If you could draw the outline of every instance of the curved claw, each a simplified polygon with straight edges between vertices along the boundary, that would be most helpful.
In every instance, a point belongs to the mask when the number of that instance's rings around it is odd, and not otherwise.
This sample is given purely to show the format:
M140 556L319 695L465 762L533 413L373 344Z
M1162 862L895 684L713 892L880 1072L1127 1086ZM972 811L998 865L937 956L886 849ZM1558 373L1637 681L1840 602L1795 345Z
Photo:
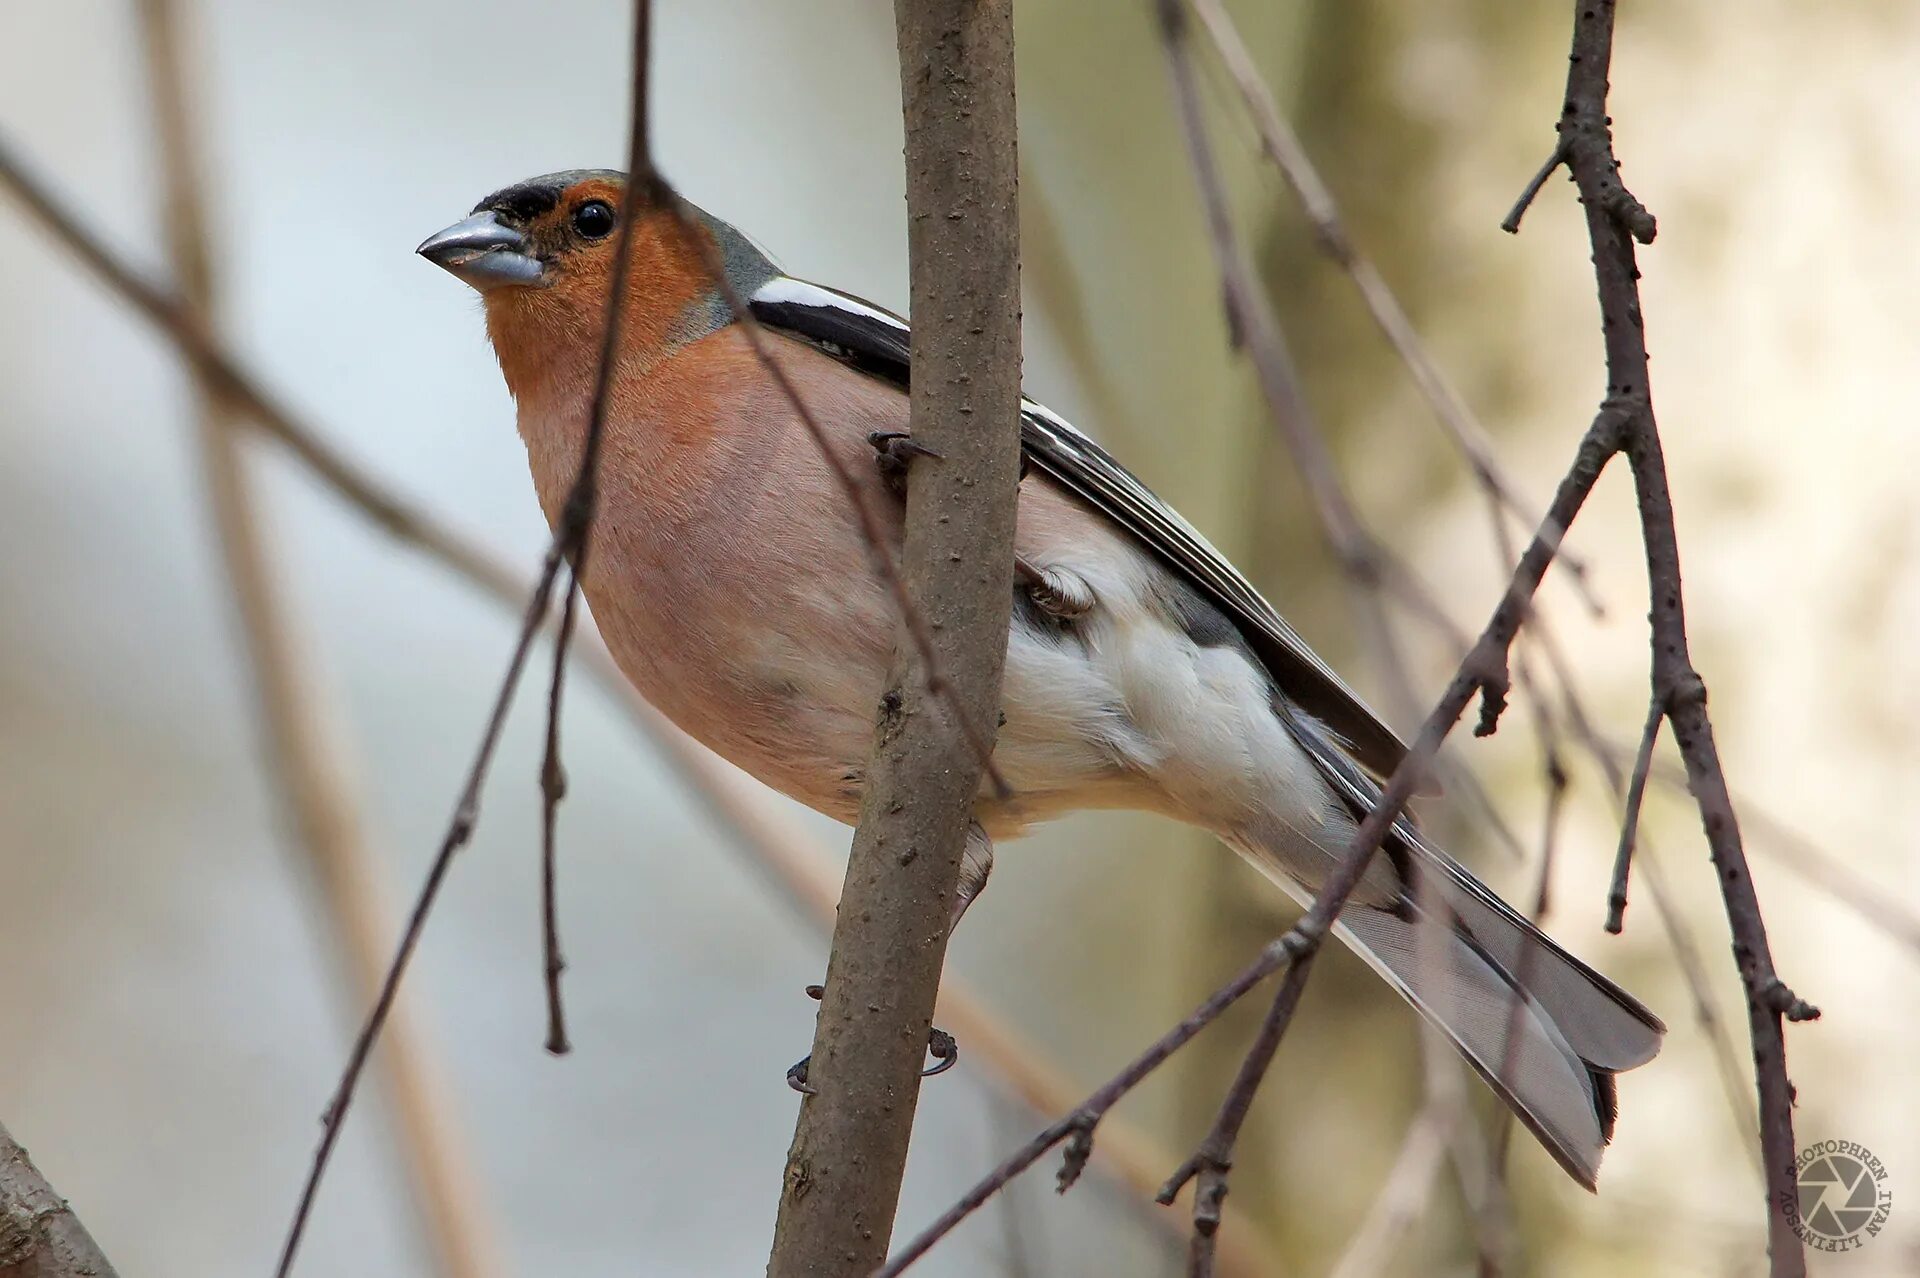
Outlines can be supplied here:
M958 1051L957 1040L945 1031L933 1026L929 1031L928 1051L936 1063L922 1071L921 1078L928 1078L943 1073L952 1068L957 1061Z
M790 1067L785 1076L787 1084L793 1090L807 1096L817 1095L817 1090L810 1086L807 1081L810 1056L803 1058Z
M912 458L919 456L941 459L940 453L913 440L907 431L873 431L867 435L868 444L876 450L876 462L884 483L899 497L905 497L907 472Z

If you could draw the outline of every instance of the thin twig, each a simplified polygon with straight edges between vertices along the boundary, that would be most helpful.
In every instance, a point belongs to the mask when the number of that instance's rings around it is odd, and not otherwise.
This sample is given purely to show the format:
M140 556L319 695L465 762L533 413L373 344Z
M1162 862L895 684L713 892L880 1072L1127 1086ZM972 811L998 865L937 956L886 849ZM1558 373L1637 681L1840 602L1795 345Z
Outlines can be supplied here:
M636 0L630 72L631 86L627 197L620 202L618 225L581 462L553 534L556 551L571 564L561 601L561 619L554 648L541 783L542 803L542 917L544 983L548 1012L547 1051L558 1056L570 1052L560 985L564 965L558 935L556 888L556 812L566 788L560 753L560 719L565 666L576 618L576 591L585 576L592 540L590 535L599 497L599 459L619 349L632 263L632 247L639 206L659 185L651 158L648 107L651 19L651 0Z
M8 190L41 228L68 248L111 290L153 323L191 364L245 411L245 420L283 445L321 481L365 514L380 530L496 591L518 580L472 543L399 497L325 442L324 435L309 428L220 344L194 309L183 298L151 282L83 228L86 221L32 175L4 138L0 138L0 186Z
M1672 952L1695 1013L1694 1021L1709 1044L1737 1134L1753 1149L1746 1119L1752 1098L1743 1078L1738 1051L1719 1006L1697 944L1655 872L1655 864L1643 839L1641 856L1662 932ZM1545 655L1559 692L1560 715L1576 744L1599 767L1623 816L1628 780L1626 769L1599 733L1584 702L1575 672L1553 629L1544 618L1537 617L1527 633ZM1536 693L1533 699L1545 709L1544 697Z
M1204 117L1189 45L1187 13L1180 0L1159 0L1156 11L1176 107L1213 244L1230 330L1253 360L1274 426L1291 451L1309 490L1323 531L1342 568L1358 622L1398 700L1411 703L1413 697L1382 599L1390 585L1447 631L1453 623L1414 572L1385 549L1364 525L1345 489L1331 455L1304 399L1280 323L1238 240ZM1213 1274L1221 1205L1227 1193L1233 1149L1310 971L1310 956L1288 972L1201 1145L1162 1186L1156 1200L1169 1205L1188 1181L1197 1177L1187 1271L1194 1278ZM1505 530L1495 510L1496 531Z
M1243 996L1292 960L1303 943L1297 929L1265 947L1257 958L1206 999L1195 1011L1159 1038L1112 1079L1084 1099L1069 1114L1039 1132L966 1192L963 1197L886 1262L874 1278L896 1278L1008 1183L1058 1145L1067 1144L1066 1156L1058 1177L1058 1187L1063 1193L1075 1183L1093 1151L1093 1133L1115 1104Z
M326 917L344 958L355 1001L377 989L386 961L391 927L336 717L298 640L302 628L282 587L286 575L274 561L243 447L239 407L220 381L196 367L197 437L210 507L245 646L255 703L274 782L288 811L293 840L316 876ZM478 1278L498 1272L498 1251L472 1162L450 1108L436 1060L404 1007L396 1009L382 1061L402 1150L434 1268L449 1278ZM205 331L212 332L215 283L205 207L208 182L186 87L193 82L175 0L143 0L137 9L148 73L163 184L165 233L183 301Z
M560 981L566 967L559 939L557 892L557 813L568 786L560 751L560 727L567 654L575 626L581 559L576 559L568 574L557 633L547 706L547 726L540 779L542 800L541 911L544 989L549 1019L545 1048L550 1054L563 1055L571 1051Z
M1282 327L1234 229L1225 188L1206 127L1188 41L1187 17L1180 0L1155 0L1155 10L1183 138L1202 204L1218 271L1229 332L1253 363L1272 426L1294 459L1311 498L1321 531L1343 575L1356 622L1395 698L1412 704L1412 692L1384 604L1389 591L1445 633L1457 630L1432 591L1409 566L1374 535L1358 513L1307 402Z
M1648 776L1661 725L1665 718L1665 706L1656 697L1649 708L1625 797L1625 806L1607 900L1608 908L1604 926L1607 933L1618 934L1623 931L1625 909L1628 903L1628 884Z
M324 1129L276 1270L276 1278L290 1273L317 1191L344 1122L371 1047L378 1036L456 852L469 840L478 817L480 794L535 637L546 616L560 569L568 553L584 546L594 507L598 449L603 430L630 255L634 200L622 201L615 259L609 291L606 326L589 414L585 451L559 526L555 529L515 645L456 809L416 902L379 995L355 1043L323 1122ZM650 171L645 109L651 0L636 0L634 17L633 100L629 172L642 175ZM564 645L556 645L556 662L564 659Z
M1501 229L1511 234L1519 234L1523 216L1554 172L1567 162L1567 153L1564 144L1557 144L1526 186L1500 225Z
M1746 990L1760 1113L1770 1258L1773 1278L1797 1278L1805 1273L1804 1252L1796 1232L1797 1198L1794 1181L1793 1090L1786 1071L1782 1018L1809 1019L1818 1012L1792 993L1774 970L1765 924L1743 850L1737 818L1715 746L1705 687L1689 656L1674 513L1658 428L1652 407L1634 243L1651 243L1656 231L1655 219L1622 185L1606 110L1615 12L1615 0L1575 0L1569 73L1557 130L1584 205L1601 313L1610 401L1619 405L1646 553L1650 591L1650 638L1653 691L1666 710L1699 809L1734 940L1735 956Z
M278 1278L289 1274L319 1187L375 1039L388 1019L398 988L456 852L471 838L478 817L480 794L535 636L546 614L560 562L556 546L548 552L537 585L523 616L519 634L451 819L405 925L399 945L374 1004L355 1041L335 1091L322 1118L323 1135L312 1162L275 1271Z

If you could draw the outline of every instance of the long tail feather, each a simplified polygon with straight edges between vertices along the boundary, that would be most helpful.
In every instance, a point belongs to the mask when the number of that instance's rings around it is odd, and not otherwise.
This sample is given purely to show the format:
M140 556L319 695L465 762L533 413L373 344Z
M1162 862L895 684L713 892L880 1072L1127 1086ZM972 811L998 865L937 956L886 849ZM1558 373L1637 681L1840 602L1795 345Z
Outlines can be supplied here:
M1657 1054L1666 1027L1627 992L1567 952L1403 818L1390 832L1383 853L1398 871L1404 890L1398 903L1347 907L1335 931L1418 1010L1440 1028L1564 1168L1591 1190L1616 1116L1613 1074L1646 1063ZM1380 789L1309 719L1295 711L1284 716L1294 737L1356 819L1372 807ZM1244 848L1265 872L1304 904L1313 892L1288 870L1289 859L1274 849Z

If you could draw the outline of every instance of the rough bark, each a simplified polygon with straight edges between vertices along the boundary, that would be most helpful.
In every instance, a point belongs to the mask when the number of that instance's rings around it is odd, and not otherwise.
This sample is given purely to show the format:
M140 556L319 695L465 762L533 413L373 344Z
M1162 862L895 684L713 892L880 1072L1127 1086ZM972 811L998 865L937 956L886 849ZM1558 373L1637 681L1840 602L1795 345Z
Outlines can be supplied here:
M65 1200L54 1191L29 1160L26 1150L14 1142L4 1125L0 1125L0 1278L115 1278L115 1271Z
M953 705L989 736L996 722L1011 602L1012 535L1018 476L1019 304L1012 10L1010 0L897 0L896 15L904 107L914 329L911 428L916 440L940 456L915 458L908 481L903 572L930 629ZM883 703L869 779L839 908L805 1101L787 1162L769 1274L779 1276L868 1274L884 1261L899 1195L970 811L981 783L983 762L903 641Z

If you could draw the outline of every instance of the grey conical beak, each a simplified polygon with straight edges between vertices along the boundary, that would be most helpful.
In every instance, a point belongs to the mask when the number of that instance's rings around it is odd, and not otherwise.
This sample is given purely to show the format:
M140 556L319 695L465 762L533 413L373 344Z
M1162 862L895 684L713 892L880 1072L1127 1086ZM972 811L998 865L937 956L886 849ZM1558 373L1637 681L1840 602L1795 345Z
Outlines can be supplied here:
M520 231L502 222L496 212L484 209L422 241L416 252L482 292L502 286L533 286L544 282L544 266L531 252L527 239Z

